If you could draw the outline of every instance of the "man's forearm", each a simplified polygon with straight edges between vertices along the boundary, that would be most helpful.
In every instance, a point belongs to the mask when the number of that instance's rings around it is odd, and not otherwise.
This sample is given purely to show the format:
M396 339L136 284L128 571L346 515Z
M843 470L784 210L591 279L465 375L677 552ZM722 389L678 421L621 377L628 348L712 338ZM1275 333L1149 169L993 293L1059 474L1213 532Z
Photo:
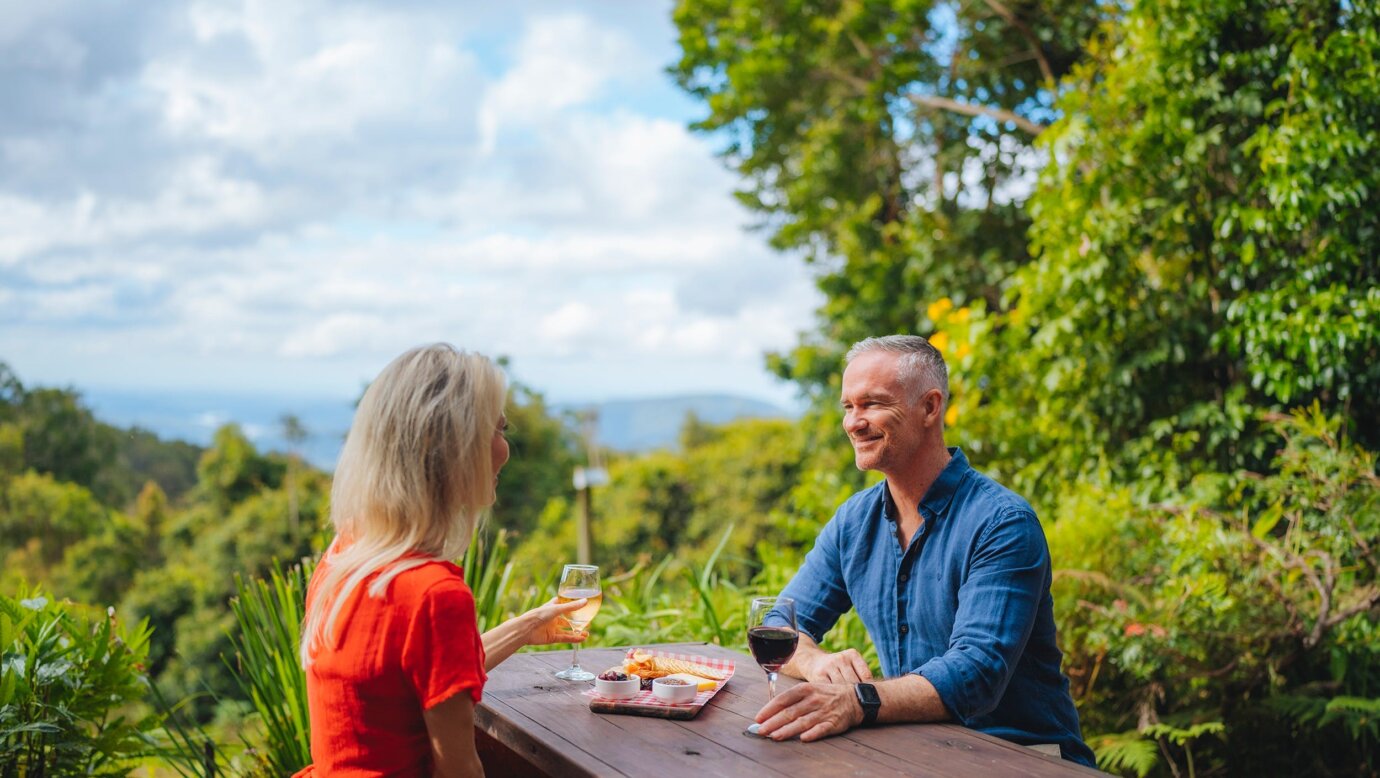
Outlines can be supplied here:
M933 684L921 675L908 674L903 676L873 683L881 700L878 722L934 722L947 721L952 718Z
M934 686L928 679L916 674L908 674L898 678L874 681L869 680L877 689L882 702L878 720L884 722L927 722L946 721L952 718ZM827 682L827 679L818 678L813 670L817 662L830 655L822 649L807 635L800 632L797 649L791 661L780 670L782 674L807 681Z
M833 654L822 652L810 640L803 659L806 675L816 675L819 668L834 679L814 680L793 686L769 700L755 718L761 727L759 733L776 740L799 737L806 742L842 733L864 722L864 710L857 693L857 682L871 683L875 688L880 701L877 722L932 722L949 720L950 716L933 684L926 678L912 674L888 680L874 681L856 651ZM862 677L857 675L854 659L862 666Z

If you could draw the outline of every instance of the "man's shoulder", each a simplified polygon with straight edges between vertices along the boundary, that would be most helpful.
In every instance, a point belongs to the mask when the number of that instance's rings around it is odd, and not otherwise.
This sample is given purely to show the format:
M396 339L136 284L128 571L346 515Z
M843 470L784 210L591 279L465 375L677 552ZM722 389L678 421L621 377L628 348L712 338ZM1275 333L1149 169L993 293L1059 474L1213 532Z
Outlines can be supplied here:
M974 514L991 519L1021 515L1036 519L1035 510L1024 497L982 472L970 468L967 487L968 494L966 502L967 506Z
M853 494L840 504L835 515L836 520L852 521L866 518L871 512L876 510L885 501L885 482L882 481Z

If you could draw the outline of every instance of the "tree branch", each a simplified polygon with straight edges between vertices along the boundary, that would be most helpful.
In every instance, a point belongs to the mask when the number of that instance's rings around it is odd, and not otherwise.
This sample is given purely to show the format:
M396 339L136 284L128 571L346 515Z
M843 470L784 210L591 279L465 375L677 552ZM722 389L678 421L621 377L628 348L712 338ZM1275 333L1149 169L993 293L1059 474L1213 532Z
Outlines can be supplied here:
M1368 597L1337 613L1327 620L1326 627L1330 628L1345 621L1355 615L1359 613L1367 611L1380 605L1380 589L1371 593Z
M1038 135L1045 127L1006 109L989 107L984 105L962 102L944 97L912 94L907 96L913 103L921 107L938 109L969 116L986 116L1004 122L1011 122L1032 135Z
M1039 65L1042 74L1046 80L1048 88L1054 88L1056 80L1049 62L1044 53L1038 39L1030 28L1005 5L997 0L985 0L986 4L996 13L1016 29L1027 42Z

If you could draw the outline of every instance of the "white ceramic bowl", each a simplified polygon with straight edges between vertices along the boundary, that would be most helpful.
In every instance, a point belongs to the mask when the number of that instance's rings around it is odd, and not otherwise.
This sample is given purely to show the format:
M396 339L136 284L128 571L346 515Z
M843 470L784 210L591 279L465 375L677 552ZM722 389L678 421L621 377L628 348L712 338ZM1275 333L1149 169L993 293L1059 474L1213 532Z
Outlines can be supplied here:
M673 683L664 678L657 678L652 681L652 689L654 696L667 702L678 704L689 703L694 701L698 692L696 685L683 682L679 684Z
M621 700L636 697L640 690L640 677L636 675L629 675L629 679L622 681L611 681L595 678L595 692L605 698Z

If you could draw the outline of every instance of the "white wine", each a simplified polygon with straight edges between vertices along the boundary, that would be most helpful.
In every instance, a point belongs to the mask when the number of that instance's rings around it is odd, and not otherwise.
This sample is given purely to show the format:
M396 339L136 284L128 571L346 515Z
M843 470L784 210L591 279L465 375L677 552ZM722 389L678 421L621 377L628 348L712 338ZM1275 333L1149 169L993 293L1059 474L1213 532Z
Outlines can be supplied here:
M571 613L565 614L565 618L578 630L583 629L596 615L602 605L602 593L600 589L571 588L562 590L558 593L557 599L560 604L584 598L588 600L586 605Z
M567 603L583 599L587 602L573 613L567 613L564 617L571 630L571 637L576 640L582 639L586 627L599 611L603 598L600 584L598 567L590 565L565 565L558 588L557 603ZM572 662L570 667L556 673L554 677L571 681L589 681L595 678L594 674L584 670L579 666L578 657L579 644L572 645Z

